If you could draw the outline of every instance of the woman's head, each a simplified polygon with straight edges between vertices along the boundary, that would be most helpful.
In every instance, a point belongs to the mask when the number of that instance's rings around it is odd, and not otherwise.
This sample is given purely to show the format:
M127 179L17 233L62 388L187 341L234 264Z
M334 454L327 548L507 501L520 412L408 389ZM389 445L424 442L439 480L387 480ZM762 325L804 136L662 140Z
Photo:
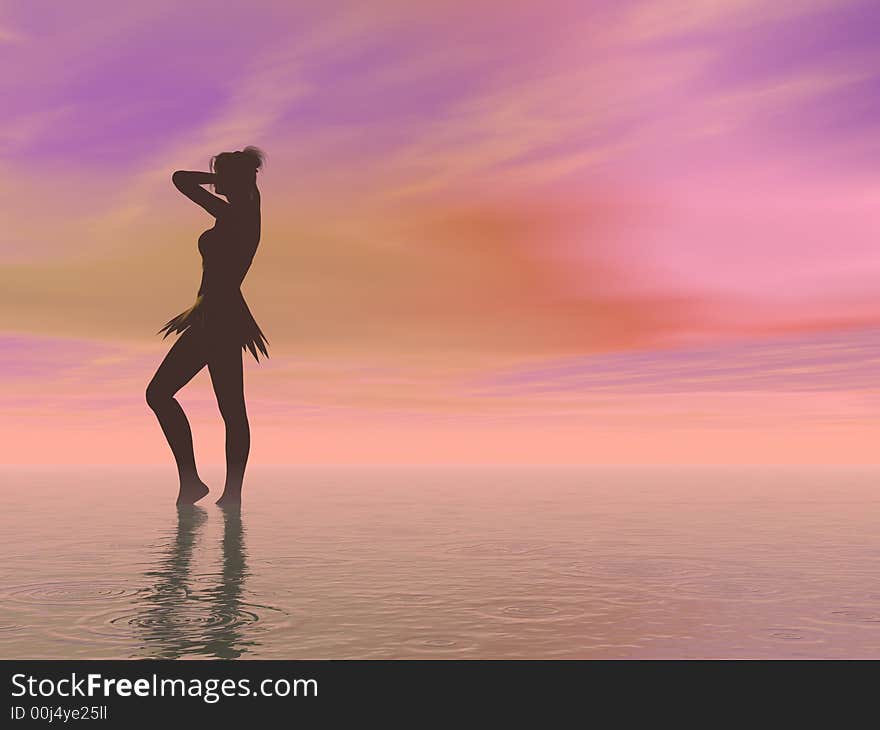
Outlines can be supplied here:
M240 193L248 193L256 190L256 172L263 167L265 155L258 147L248 146L242 150L233 152L223 152L211 158L211 171L215 173L215 193L228 196Z

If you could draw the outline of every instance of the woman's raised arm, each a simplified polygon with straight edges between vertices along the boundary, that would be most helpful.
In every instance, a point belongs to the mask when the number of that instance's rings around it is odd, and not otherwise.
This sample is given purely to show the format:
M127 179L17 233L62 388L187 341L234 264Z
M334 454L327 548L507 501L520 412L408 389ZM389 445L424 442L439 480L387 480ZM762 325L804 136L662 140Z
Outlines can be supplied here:
M215 182L215 174L208 172L178 170L173 173L172 182L178 190L199 205L216 218L224 214L229 209L229 203L205 189L201 186Z

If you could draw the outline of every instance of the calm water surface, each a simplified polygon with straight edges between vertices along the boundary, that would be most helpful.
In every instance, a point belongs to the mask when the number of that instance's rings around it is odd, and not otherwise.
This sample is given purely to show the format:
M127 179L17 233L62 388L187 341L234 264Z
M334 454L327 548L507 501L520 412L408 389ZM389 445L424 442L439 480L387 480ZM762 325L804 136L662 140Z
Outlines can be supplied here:
M4 658L447 658L880 657L880 470L862 469L298 468L250 468L241 513L225 512L212 504L177 512L173 473L167 469L6 469L0 507L2 554L0 569L0 655ZM218 495L222 472L205 475Z

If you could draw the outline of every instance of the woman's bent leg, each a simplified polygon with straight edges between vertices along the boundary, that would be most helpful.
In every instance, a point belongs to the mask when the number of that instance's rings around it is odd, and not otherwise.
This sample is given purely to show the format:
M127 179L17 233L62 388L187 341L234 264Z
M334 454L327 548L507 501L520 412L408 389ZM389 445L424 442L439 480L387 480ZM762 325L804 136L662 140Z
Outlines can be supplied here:
M226 457L227 467L226 480L223 494L217 503L222 504L240 503L244 474L250 447L250 432L244 397L242 353L241 346L234 343L215 345L209 358L208 367L218 404L226 429Z
M208 489L198 476L195 462L191 429L185 414L179 403L174 397L178 390L191 380L206 363L206 354L203 342L192 329L187 329L172 346L147 387L146 394L147 403L155 413L173 453L179 473L180 485L178 504L193 503L207 494Z

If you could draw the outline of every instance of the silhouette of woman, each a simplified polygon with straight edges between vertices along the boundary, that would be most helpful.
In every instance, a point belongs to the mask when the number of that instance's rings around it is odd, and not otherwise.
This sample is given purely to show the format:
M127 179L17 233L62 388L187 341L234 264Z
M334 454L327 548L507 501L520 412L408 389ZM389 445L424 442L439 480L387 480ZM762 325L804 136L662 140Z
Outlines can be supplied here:
M171 178L177 189L215 217L215 225L201 234L197 244L203 263L202 281L193 306L168 321L157 333L182 333L166 355L146 389L146 402L155 413L176 461L180 482L177 504L193 504L209 492L196 469L190 424L174 395L207 364L226 432L226 483L217 505L240 503L244 473L250 446L250 433L244 398L242 352L246 347L259 363L258 350L267 357L267 341L248 308L240 288L258 247L261 229L260 196L255 175L263 164L264 154L254 146L239 151L222 153L211 159L211 172L176 171ZM201 186L213 183L216 196Z

